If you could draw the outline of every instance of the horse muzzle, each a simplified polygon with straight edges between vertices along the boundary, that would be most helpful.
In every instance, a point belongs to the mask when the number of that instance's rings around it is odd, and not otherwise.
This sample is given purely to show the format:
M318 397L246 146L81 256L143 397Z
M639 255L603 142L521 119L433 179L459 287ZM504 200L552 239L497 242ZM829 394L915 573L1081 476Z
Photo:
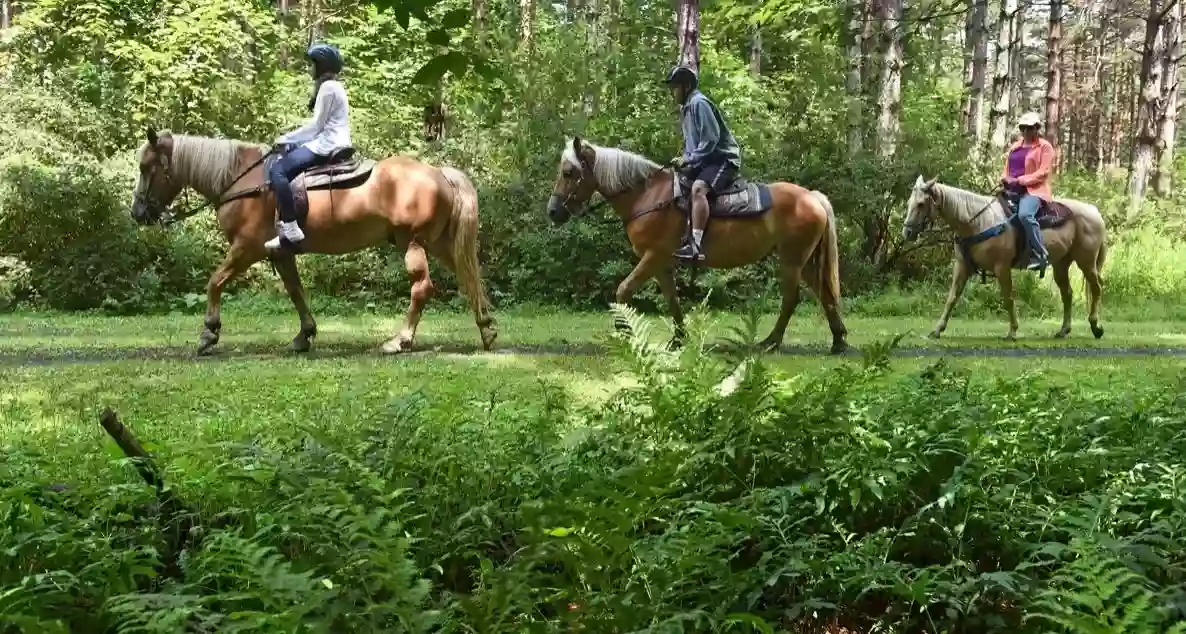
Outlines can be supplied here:
M562 225L570 219L572 214L567 209L561 197L553 194L549 199L547 206L547 213L552 222L557 225Z

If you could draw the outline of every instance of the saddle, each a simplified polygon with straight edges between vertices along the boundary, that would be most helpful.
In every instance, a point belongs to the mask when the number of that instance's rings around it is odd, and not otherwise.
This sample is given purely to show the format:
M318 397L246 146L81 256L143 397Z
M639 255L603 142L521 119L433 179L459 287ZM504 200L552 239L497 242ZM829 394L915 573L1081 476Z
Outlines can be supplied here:
M768 186L764 184L750 182L739 175L734 177L733 181L719 192L709 192L708 199L710 210L710 218L743 218L761 216L772 207L772 199ZM693 180L680 172L673 180L673 194L677 209L686 215L690 215L691 203L690 194Z
M351 189L360 186L368 180L377 161L357 157L355 148L349 147L338 151L331 155L326 164L310 168L304 171L291 181L298 224L304 227L308 212L308 192L314 190ZM273 153L266 160L264 166L265 174L270 173L270 169L282 156Z

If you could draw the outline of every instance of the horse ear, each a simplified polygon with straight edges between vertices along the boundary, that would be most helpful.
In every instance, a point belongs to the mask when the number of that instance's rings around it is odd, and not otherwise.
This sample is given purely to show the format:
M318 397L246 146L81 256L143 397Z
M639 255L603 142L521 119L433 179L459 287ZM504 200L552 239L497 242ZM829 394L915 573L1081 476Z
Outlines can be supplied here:
M146 128L146 136L148 141L150 145L155 146L157 142L158 138L157 133L153 128Z
M921 174L917 176L914 187L920 189L924 186L925 182Z
M574 155L580 159L581 157L583 144L579 136L574 136L572 140L572 144Z
M938 180L938 175L928 181L924 185L924 189L930 191L934 187Z

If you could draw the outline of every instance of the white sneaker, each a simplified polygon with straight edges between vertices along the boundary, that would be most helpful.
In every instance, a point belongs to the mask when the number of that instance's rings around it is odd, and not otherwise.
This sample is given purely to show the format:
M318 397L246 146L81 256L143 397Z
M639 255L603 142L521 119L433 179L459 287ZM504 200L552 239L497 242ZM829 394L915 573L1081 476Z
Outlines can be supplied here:
M281 248L281 237L294 244L301 242L306 237L297 222L282 222L278 224L278 235L265 243L265 248L275 250Z

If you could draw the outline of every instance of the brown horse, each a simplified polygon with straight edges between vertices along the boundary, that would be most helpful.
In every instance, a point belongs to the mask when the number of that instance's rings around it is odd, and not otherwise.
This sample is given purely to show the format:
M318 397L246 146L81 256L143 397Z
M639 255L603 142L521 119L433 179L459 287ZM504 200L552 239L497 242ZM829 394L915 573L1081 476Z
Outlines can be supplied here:
M832 334L832 354L845 352L847 332L840 315L839 248L835 221L830 201L822 194L787 182L774 182L767 187L739 182L735 194L723 195L711 203L712 216L704 237L706 266L713 268L735 268L757 262L774 250L779 257L782 304L776 324L761 345L767 349L779 347L799 299L800 282L804 279L820 301ZM624 223L629 241L640 260L631 273L617 286L616 301L625 305L644 282L656 277L673 319L677 345L684 337L684 324L673 273L674 251L679 247L687 225L686 215L679 210L674 171L635 154L616 148L600 147L574 137L562 150L558 176L546 210L554 223L563 225L571 216L585 214L585 205L595 192L601 194L613 207ZM758 197L769 198L764 204L758 204Z
M387 354L410 350L425 304L434 292L425 252L435 256L456 273L461 289L469 298L484 349L490 349L497 335L480 274L478 259L478 213L476 191L465 173L450 167L437 168L408 157L395 156L379 161L340 163L316 177L312 170L293 184L307 210L302 224L307 235L301 251L340 255L387 242L406 249L405 264L411 283L411 301L403 329L381 347ZM294 254L288 250L269 254L263 244L277 233L275 199L265 181L264 161L271 154L263 146L236 141L149 131L147 142L138 150L139 170L131 211L133 218L142 225L161 222L168 217L166 209L187 186L215 206L218 223L230 247L207 285L208 304L197 353L208 353L219 340L221 329L221 295L227 283L255 263L270 256L300 317L300 329L290 348L301 353L309 349L318 329L307 305Z
M1019 252L1025 249L1018 239L1024 235L1013 223L1000 200L938 183L936 179L925 181L919 175L907 205L903 236L906 241L913 240L938 217L954 231L957 237L953 278L944 309L930 337L938 339L946 328L954 306L976 268L995 273L1009 318L1009 329L1004 339L1015 340L1018 324L1013 298L1011 270L1019 267ZM1062 326L1053 336L1062 339L1070 333L1072 294L1069 276L1070 264L1075 263L1083 274L1089 297L1089 324L1095 338L1103 337L1104 330L1099 324L1099 309L1102 292L1100 273L1107 253L1105 221L1096 206L1072 199L1055 199L1057 214L1043 213L1038 218L1056 284L1060 292L1063 309Z

